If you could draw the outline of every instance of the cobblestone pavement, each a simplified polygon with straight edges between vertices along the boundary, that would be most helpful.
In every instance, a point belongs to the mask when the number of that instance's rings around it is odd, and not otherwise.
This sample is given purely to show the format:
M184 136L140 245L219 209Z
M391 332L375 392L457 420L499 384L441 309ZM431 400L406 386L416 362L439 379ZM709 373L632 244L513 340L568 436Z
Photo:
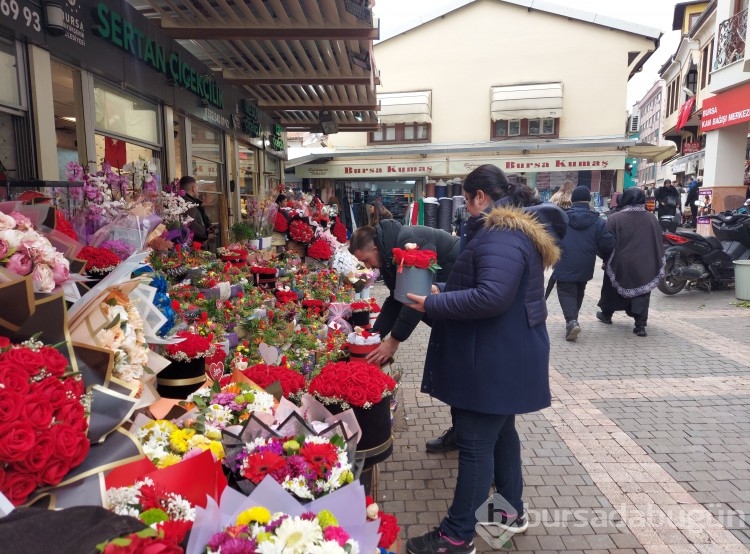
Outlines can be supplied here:
M750 553L750 309L734 306L734 291L687 291L670 298L655 290L652 297L647 339L634 336L632 320L617 312L613 325L603 325L594 318L602 274L600 270L589 285L579 321L583 330L574 344L564 341L564 322L555 293L550 297L548 327L552 345L550 378L554 403L549 409L517 418L523 446L525 497L531 528L514 539L513 551L544 553ZM423 444L450 426L449 408L418 391L429 329L422 324L397 353L397 366L403 373L393 457L379 466L377 497L384 510L397 514L402 527L402 553L406 537L420 535L439 524L451 501L457 470L457 453L427 454ZM475 540L478 551L492 550L480 539ZM379 301L387 291L380 284L375 290Z

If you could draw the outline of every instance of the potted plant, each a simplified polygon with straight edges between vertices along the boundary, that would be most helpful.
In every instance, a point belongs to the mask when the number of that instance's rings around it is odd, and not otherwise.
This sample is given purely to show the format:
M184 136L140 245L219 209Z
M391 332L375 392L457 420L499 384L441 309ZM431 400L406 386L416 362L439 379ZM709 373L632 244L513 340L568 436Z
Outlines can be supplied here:
M246 222L237 222L229 229L234 242L248 245L252 249L260 249L260 238L255 228L250 224Z
M407 305L411 303L405 294L410 293L422 296L430 295L434 273L441 268L437 263L437 255L435 251L419 249L415 243L407 243L403 249L399 248L393 248L394 263L397 267L396 284L394 292L394 299Z

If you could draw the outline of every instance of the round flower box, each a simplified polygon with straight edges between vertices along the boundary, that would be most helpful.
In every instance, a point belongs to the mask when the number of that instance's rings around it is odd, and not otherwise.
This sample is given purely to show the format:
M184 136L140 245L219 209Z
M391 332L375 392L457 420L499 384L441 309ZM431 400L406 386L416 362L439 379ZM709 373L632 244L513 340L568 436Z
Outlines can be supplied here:
M347 318L349 323L354 327L358 326L361 327L367 327L370 323L370 311L358 311L354 312Z
M370 467L385 460L390 457L393 451L391 408L391 396L387 396L369 408L351 407L353 412L362 431L362 436L357 445L357 455L365 457L364 466L365 470ZM344 411L340 404L330 404L325 407L334 415Z
M404 304L411 304L412 302L405 294L410 293L421 296L430 296L433 279L433 272L427 269L422 269L414 267L403 267L396 275L396 285L394 291L394 298L398 301Z
M375 350L379 347L381 343L378 343L366 345L361 345L348 343L344 346L349 352L351 358L360 359L358 358L365 359L369 353Z
M198 358L188 361L178 361L172 360L170 364L157 375L157 391L162 397L176 399L186 399L188 395L201 387L206 380L205 365L205 358Z

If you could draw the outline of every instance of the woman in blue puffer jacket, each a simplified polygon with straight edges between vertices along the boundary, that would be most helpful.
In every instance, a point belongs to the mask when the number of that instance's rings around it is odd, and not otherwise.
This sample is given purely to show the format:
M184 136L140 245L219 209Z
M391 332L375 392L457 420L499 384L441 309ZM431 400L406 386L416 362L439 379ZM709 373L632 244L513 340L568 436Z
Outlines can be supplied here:
M515 427L515 415L540 410L550 405L549 373L549 339L545 323L547 312L544 296L544 270L556 262L560 254L554 238L536 216L514 207L525 203L516 196L532 193L527 187L510 183L502 171L491 165L484 165L470 172L463 185L468 210L472 217L469 221L466 246L459 256L441 292L426 297L410 295L415 309L424 312L433 321L421 390L450 405L459 451L459 471L453 502L439 528L407 542L407 550L412 554L439 552L468 554L474 552L475 512L486 501L493 478L497 490L512 507L502 524L510 533L524 531L527 523L523 514L520 442Z

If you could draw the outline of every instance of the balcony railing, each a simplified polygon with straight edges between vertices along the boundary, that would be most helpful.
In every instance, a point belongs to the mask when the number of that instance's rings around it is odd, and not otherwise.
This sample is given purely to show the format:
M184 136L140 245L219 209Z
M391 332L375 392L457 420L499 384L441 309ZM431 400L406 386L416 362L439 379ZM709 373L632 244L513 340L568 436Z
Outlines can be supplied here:
M744 59L745 55L745 39L747 30L748 14L748 9L747 9L720 23L719 27L716 58L714 64L714 69L720 69L734 62Z

